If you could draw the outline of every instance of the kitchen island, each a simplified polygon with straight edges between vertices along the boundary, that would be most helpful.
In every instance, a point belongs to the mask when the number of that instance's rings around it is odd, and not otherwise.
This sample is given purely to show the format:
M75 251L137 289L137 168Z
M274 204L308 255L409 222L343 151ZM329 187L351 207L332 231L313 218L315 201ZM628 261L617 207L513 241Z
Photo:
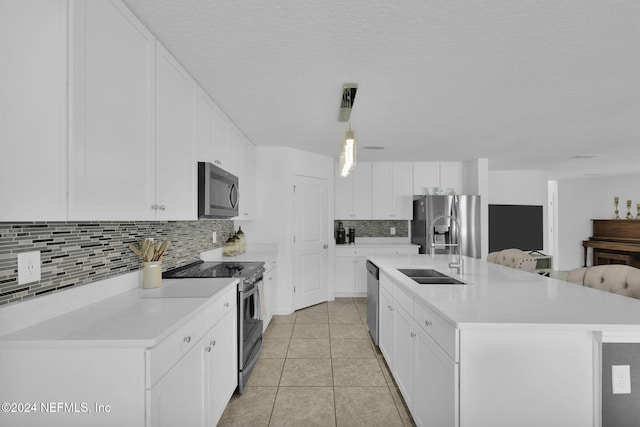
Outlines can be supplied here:
M450 256L398 255L369 257L380 268L379 345L418 426L598 426L601 422L601 353L603 342L640 342L640 301L546 277L465 257L465 270L460 276L448 267ZM431 268L462 281L465 285L420 285L400 272L397 268Z

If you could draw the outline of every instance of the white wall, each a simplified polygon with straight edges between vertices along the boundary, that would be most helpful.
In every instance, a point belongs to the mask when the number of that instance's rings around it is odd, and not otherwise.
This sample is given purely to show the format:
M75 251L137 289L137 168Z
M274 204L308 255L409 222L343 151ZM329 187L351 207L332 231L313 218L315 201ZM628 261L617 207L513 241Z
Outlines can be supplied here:
M489 185L490 191L489 204L537 205L543 206L543 230L548 230L548 176L546 171L489 171ZM549 240L548 232L545 232L543 239L543 253L551 253L551 243Z
M324 156L285 147L256 147L257 162L256 175L257 181L256 220L241 224L249 243L274 243L278 245L277 273L276 314L287 314L293 312L293 274L292 255L293 225L293 184L294 174L326 179L328 184L327 229L328 236L327 241L332 240L333 226L334 159ZM333 277L333 245L328 246L332 249L328 255L328 277Z
M636 214L636 204L640 202L640 175L606 178L574 179L558 180L558 222L556 229L558 236L558 253L555 260L557 270L569 270L583 265L583 250L581 242L588 239L592 234L592 224L591 219L606 219L613 218L614 210L613 198L618 195L620 199L619 210L621 219L626 216L626 200L632 200L632 216ZM591 265L591 253L589 253L588 265Z

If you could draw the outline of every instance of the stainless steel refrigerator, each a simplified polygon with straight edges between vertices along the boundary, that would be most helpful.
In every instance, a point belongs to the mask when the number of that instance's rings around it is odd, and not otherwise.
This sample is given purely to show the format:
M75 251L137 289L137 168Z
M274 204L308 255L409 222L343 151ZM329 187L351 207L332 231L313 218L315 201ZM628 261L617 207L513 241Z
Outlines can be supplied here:
M455 220L456 218L460 225L460 237L462 244L462 255L480 259L481 253L480 195L420 195L414 196L413 207L413 219L411 223L411 242L420 245L419 253L428 255L430 243L435 241L436 245L435 254L457 253L457 246L443 246L459 244ZM441 216L445 216L435 221L434 220Z

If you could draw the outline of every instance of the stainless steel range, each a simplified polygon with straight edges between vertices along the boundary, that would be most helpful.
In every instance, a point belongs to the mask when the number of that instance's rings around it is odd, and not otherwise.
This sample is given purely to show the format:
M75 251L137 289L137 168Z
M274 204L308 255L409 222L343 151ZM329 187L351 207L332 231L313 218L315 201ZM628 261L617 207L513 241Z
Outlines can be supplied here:
M240 279L238 287L238 366L239 370L238 377L238 392L242 393L252 370L258 359L262 346L262 340L263 322L260 307L258 291L259 285L263 278L264 263L260 262L206 262L200 261L163 273L163 278L222 278L231 277Z

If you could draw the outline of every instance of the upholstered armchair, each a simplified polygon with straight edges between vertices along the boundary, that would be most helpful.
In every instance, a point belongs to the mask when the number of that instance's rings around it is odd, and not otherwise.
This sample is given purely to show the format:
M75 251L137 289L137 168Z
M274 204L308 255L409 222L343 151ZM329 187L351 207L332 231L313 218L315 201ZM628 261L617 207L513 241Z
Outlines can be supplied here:
M530 272L535 272L537 261L533 256L519 249L512 248L489 253L486 259L487 261L501 265Z
M610 265L602 265L590 267L581 267L570 271L566 281L634 298L640 299L640 269L626 265L618 264L612 264Z

